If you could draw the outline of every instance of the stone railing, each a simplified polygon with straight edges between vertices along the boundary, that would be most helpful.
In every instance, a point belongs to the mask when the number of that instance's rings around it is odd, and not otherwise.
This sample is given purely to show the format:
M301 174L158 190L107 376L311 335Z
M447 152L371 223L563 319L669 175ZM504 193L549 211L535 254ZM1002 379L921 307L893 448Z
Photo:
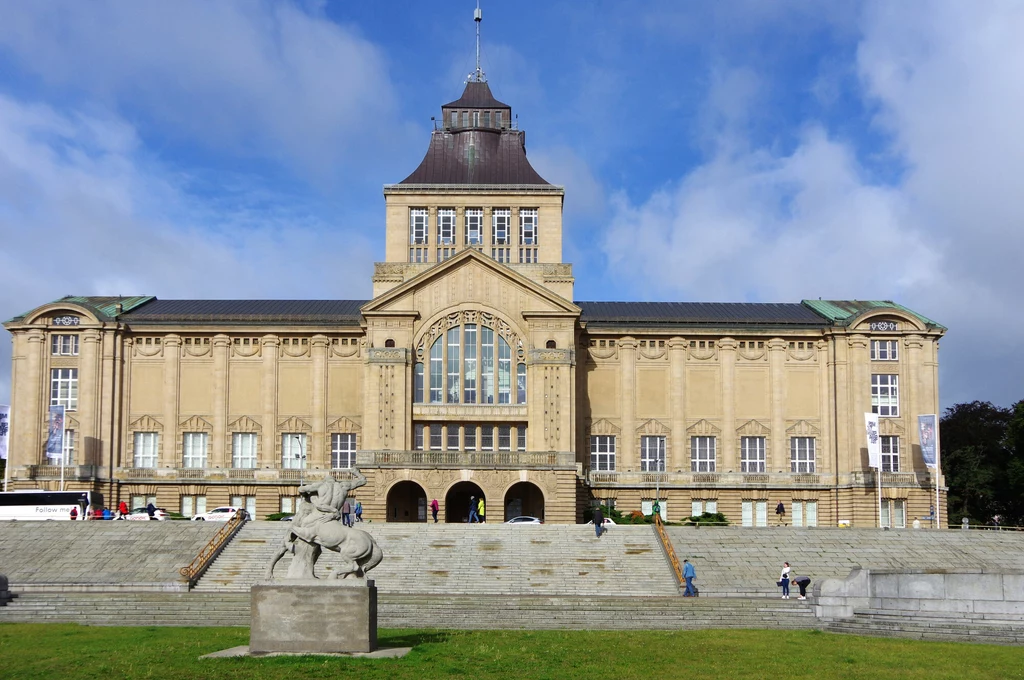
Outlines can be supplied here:
M934 480L932 472L881 472L881 482L883 486L919 486L925 488L934 486ZM863 470L840 475L841 484L847 477L853 485L873 486L877 485L876 471L872 470Z
M81 465L77 466L63 466L63 475L66 480L75 479L89 479L99 477L100 470L98 466L90 465ZM62 474L62 467L59 465L50 465L34 465L28 466L28 472L29 478L34 480L51 479L60 479Z
M682 487L723 486L747 488L789 488L812 487L834 484L835 476L830 473L790 473L695 472L669 471L661 473L630 471L601 471L589 470L584 473L591 484L649 487ZM926 488L931 485L931 477L926 473L883 473L882 482L884 487L901 486L920 486ZM876 483L873 472L855 472L840 475L840 484L873 487Z
M380 450L357 452L357 463L359 468L384 467L407 467L418 468L427 467L450 468L478 467L527 469L532 468L572 468L576 466L575 455L571 452L485 451L478 452L464 451L435 451Z

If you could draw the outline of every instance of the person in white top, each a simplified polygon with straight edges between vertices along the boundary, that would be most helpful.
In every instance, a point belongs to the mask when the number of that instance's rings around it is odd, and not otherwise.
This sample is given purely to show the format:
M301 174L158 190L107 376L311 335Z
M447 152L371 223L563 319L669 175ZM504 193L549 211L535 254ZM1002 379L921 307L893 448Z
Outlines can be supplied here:
M790 564L785 561L782 569L779 582L782 587L782 599L789 599L790 597L789 589L790 581Z

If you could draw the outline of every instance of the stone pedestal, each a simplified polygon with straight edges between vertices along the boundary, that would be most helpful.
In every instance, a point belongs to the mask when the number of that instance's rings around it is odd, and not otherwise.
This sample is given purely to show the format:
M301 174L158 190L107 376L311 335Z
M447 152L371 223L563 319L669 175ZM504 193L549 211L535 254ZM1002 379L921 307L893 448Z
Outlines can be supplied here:
M258 584L251 588L251 613L250 654L280 653L337 653L370 652L377 649L377 592L373 580L308 580L304 579Z

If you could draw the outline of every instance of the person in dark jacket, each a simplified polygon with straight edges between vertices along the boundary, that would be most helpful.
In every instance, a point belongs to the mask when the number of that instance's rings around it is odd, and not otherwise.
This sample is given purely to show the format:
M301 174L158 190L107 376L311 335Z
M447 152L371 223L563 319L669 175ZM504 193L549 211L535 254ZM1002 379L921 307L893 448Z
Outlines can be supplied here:
M438 517L439 505L436 498L431 501L430 507L434 523L438 523Z
M475 496L470 496L469 511L468 523L475 523L479 521L478 513L477 508L477 504Z
M781 499L776 506L775 513L779 520L780 525L785 525L785 513L786 515L785 507Z
M351 506L349 500L346 499L343 503L341 508L341 512L343 524L345 526L351 527L352 523Z
M806 590L811 582L810 578L804 575L800 575L792 578L792 582L796 584L799 588L800 594L798 597L799 600L806 600Z
M146 511L148 515L150 520L156 520L155 514L156 508L152 502L149 502L146 507Z
M596 538L600 538L604 530L604 518L601 506L597 506L594 511L593 520L595 527Z

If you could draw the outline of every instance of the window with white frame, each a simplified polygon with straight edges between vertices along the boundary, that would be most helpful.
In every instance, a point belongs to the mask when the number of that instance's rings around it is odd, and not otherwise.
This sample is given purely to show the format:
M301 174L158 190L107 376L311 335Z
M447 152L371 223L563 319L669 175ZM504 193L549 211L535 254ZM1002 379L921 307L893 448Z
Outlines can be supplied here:
M815 472L815 437L791 437L791 473L811 473Z
M793 527L817 527L817 501L809 501L793 500L791 504L791 519Z
M881 506L881 512L880 523L883 528L906 528L906 501L902 499L883 499Z
M741 503L741 524L745 527L767 527L767 500L743 500Z
M437 231L438 229L437 243L443 245L451 245L455 244L456 213L455 209L438 209L437 214Z
M413 441L413 450L424 451L425 425L416 423L418 424L414 424L413 433L414 434Z
M64 431L64 435L62 449L62 458L59 460L52 460L54 464L69 466L75 465L74 461L75 447L75 430L69 429Z
M205 468L207 461L207 449L208 437L207 433L201 432L187 432L183 434L183 468Z
M700 516L705 513L709 513L712 514L717 513L717 500L707 500L691 499L691 516Z
M53 356L77 356L79 353L79 336L74 334L58 334L51 337L51 352Z
M871 379L871 396L872 412L882 417L899 417L898 383L898 376L894 374L872 374Z
M527 366L517 356L515 369L513 369L513 347L494 326L472 323L449 328L432 342L427 353L427 366L418 362L414 367L414 398L419 404L424 398L430 403L502 404L525 403L527 392ZM514 353L520 355L518 342ZM513 391L513 370L516 387Z
M748 473L764 473L766 470L766 438L758 436L741 437L741 472Z
M356 433L333 433L331 439L332 469L348 469L356 466Z
M493 426L489 425L484 425L480 427L480 450L485 451L493 451L494 449Z
M424 245L428 243L428 213L427 209L417 208L410 209L410 243L414 245Z
M234 495L230 497L230 506L238 508L244 508L248 513L250 518L254 518L256 511L256 496L236 496Z
M510 233L511 209L492 209L492 245L510 245Z
M526 451L527 433L527 426L523 424L518 426L516 432L517 432L516 439L517 439L516 446L517 451Z
M63 405L67 411L77 410L78 387L78 368L57 368L51 370L50 405Z
M899 340L872 340L870 346L870 359L880 361L894 361L898 360L898 350Z
M510 425L498 425L498 451L511 451L511 438L512 434Z
M664 472L666 468L666 436L643 436L640 438L641 460L641 472Z
M281 513L290 514L294 514L296 506L296 498L292 496L280 496L279 501L279 508Z
M465 241L466 245L483 245L483 210L478 208L471 209L467 208L464 213L465 231Z
M257 442L258 438L256 433L250 433L236 432L232 434L232 467L242 469L252 469L256 467L257 463Z
M206 495L182 495L180 498L180 512L184 517L189 518L195 515L206 513Z
M716 472L716 438L713 436L693 436L691 439L691 472Z
M880 436L882 472L900 472L899 453L899 436Z
M159 444L159 433L155 432L135 432L133 444L133 466L136 468L153 468L157 467Z
M592 435L590 439L591 469L595 471L615 471L616 439L615 435Z
M467 451L475 451L477 447L477 426L473 424L469 424L463 427L463 448Z
M130 509L146 508L148 504L156 505L156 495L130 495Z
M538 213L537 209L520 209L519 213L520 225L520 245L533 246L538 244Z
M307 448L306 435L303 433L282 433L282 469L305 469L308 449Z

